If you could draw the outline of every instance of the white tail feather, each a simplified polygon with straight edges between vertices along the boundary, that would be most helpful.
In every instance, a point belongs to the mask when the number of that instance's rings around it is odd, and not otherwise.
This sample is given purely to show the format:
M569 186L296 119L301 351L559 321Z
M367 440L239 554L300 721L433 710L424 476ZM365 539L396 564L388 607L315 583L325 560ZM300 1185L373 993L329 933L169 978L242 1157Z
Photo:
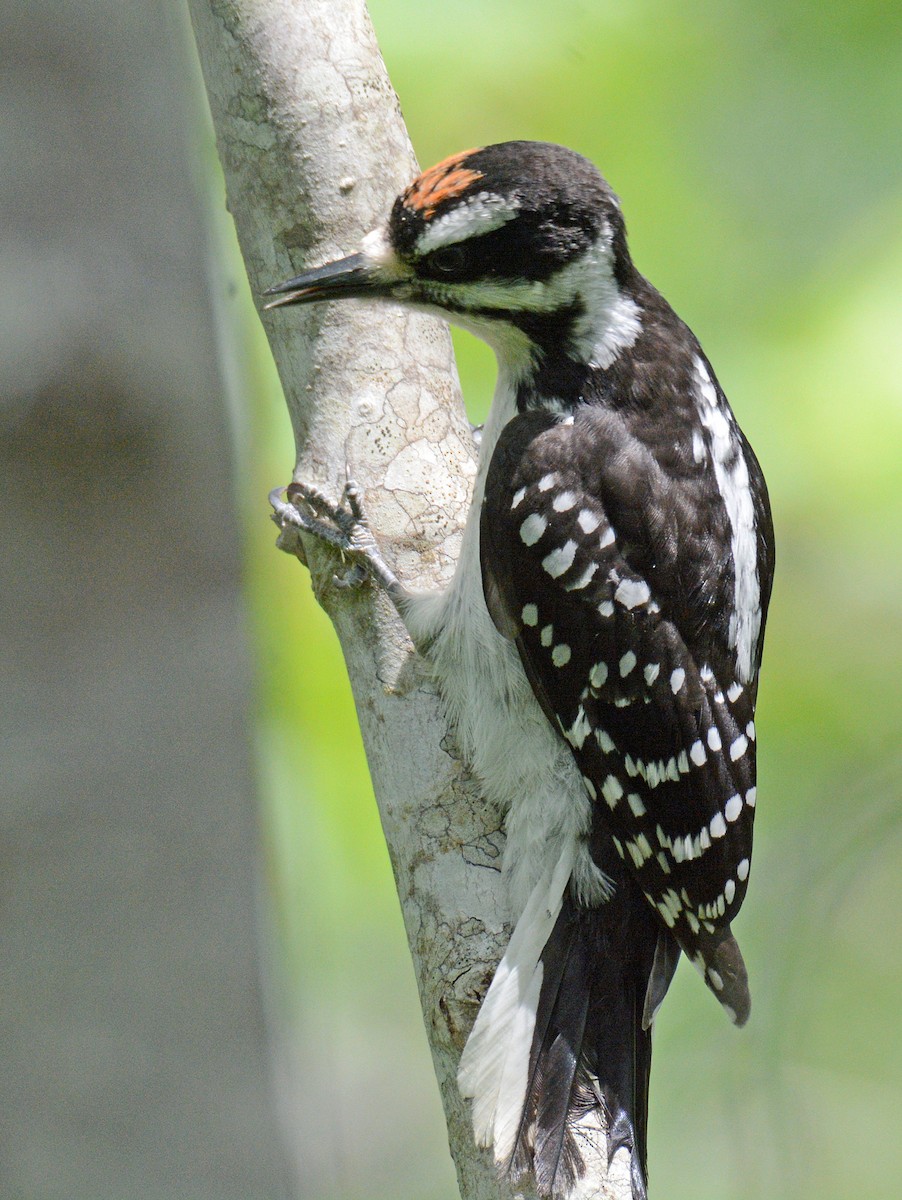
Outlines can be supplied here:
M543 976L543 965L540 961L534 969L524 996L508 1030L509 1046L500 1083L496 1105L494 1131L494 1155L497 1162L506 1162L512 1155L526 1096L530 1055Z
M542 979L541 955L557 920L573 865L574 847L570 845L565 848L555 866L546 871L532 891L482 1005L459 1063L458 1084L462 1097L472 1099L472 1116L475 1141L482 1146L494 1145L495 1162L505 1162L512 1151L525 1100L530 1052Z

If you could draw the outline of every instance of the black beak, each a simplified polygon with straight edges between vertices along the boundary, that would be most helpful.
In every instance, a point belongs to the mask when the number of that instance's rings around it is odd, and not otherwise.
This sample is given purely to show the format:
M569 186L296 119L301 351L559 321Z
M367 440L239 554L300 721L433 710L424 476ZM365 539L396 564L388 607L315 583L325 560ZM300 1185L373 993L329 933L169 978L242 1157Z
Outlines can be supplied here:
M279 297L263 306L267 310L286 305L347 298L370 297L383 294L374 271L362 254L358 253L311 270L266 290L263 295Z

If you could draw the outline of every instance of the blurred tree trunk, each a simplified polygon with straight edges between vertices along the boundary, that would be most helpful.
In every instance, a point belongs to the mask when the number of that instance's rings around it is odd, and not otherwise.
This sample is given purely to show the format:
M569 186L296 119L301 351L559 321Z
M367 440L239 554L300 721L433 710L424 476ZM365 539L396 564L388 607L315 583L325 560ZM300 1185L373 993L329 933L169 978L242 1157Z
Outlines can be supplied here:
M181 4L122 4L118 0L36 0L4 7L0 25L4 158L0 368L2 726L0 978L0 1195L9 1200L272 1200L294 1193L271 1088L268 1029L259 976L259 842L250 746L250 689L229 439L208 285L206 201L196 169L201 119Z

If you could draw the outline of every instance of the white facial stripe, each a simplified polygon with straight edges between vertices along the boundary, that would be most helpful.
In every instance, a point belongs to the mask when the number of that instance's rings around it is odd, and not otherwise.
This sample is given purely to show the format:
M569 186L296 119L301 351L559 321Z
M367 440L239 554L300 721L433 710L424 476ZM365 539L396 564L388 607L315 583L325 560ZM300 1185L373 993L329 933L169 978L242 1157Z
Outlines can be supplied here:
M572 300L573 296L571 289L558 286L562 273L547 281L503 280L488 279L469 283L430 283L430 289L439 304L446 302L460 306L464 309L503 310L534 312L550 312Z
M519 205L497 194L484 192L471 197L448 212L432 220L428 225L416 244L417 254L424 254L494 231L518 216Z
M410 274L409 270L403 266L392 248L385 227L378 227L365 236L361 243L361 251L365 257L373 266L386 273L399 276Z
M549 312L572 302L581 287L586 269L586 259L582 258L559 271L546 280L488 279L467 283L452 283L441 285L441 290L449 299L467 308L508 309L535 312Z
M635 302L621 294L613 274L610 227L605 223L596 243L578 263L580 277L577 290L585 305L585 311L577 325L575 333L575 349L593 366L604 369L609 367L620 351L633 345L641 329L639 310Z
M469 283L432 284L431 289L438 304L446 303L468 309L495 309L541 313L554 311L579 299L586 308L576 327L573 350L593 365L603 369L609 366L620 351L633 345L641 327L638 305L630 299L622 295L613 276L609 230L604 230L595 243L585 254L546 280L533 281L488 279ZM463 231L454 241L469 235ZM452 320L464 323L455 315Z
M704 362L696 357L695 366L698 388L697 406L700 418L711 438L710 451L718 487L726 509L731 529L731 545L734 569L734 603L728 630L729 644L736 649L738 677L743 683L751 680L761 621L761 604L757 560L757 543L753 503L747 466L739 441L734 435Z

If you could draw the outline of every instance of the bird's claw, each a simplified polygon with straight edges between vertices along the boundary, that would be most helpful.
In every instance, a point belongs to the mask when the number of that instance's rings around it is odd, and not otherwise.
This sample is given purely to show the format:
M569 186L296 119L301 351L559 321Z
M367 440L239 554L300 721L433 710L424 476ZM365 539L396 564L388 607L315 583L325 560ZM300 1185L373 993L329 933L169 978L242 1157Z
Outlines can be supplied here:
M370 530L364 513L361 488L348 477L339 504L333 503L319 488L301 481L292 482L287 488L275 488L269 497L273 510L273 518L280 527L292 526L325 542L338 550L344 562L349 560L349 570L333 576L333 582L340 588L355 588L371 576L384 587L391 587L396 581L382 559L375 539Z
M332 581L335 586L339 588L348 589L355 588L364 582L368 577L368 570L360 563L354 563L343 575L335 574Z

